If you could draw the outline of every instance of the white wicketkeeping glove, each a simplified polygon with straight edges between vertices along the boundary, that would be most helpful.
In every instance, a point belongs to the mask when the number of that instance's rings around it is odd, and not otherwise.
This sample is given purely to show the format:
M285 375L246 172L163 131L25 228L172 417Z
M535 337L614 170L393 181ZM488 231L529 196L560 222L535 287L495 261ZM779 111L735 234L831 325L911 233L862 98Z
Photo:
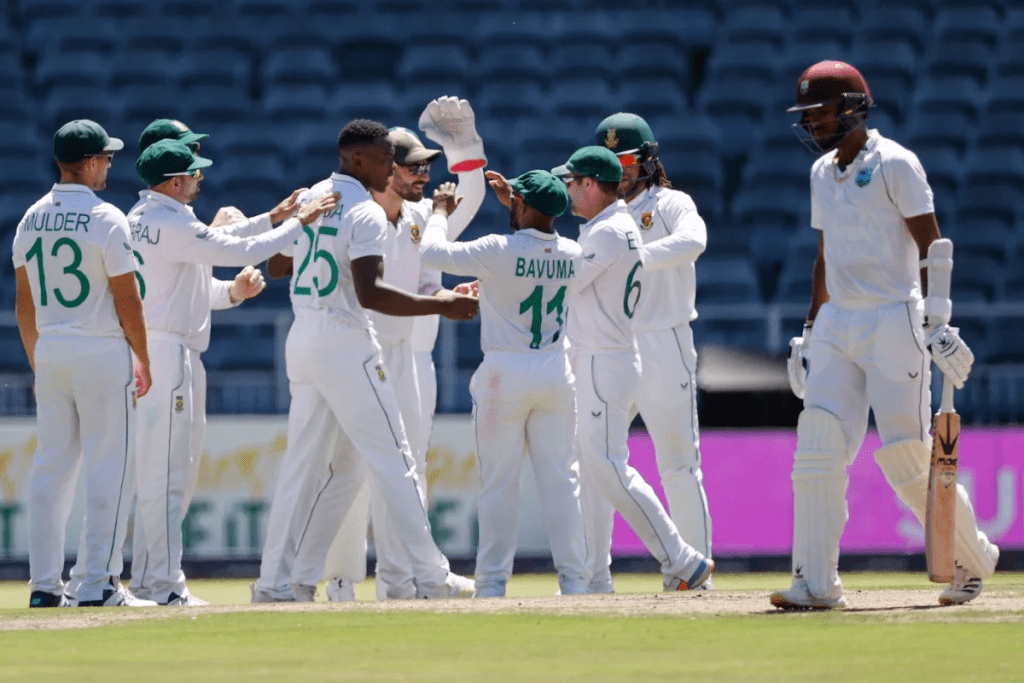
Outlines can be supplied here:
M790 356L787 362L787 368L789 381L792 391L798 398L803 399L807 375L807 370L805 363L811 328L806 324L803 329L803 336L795 337L790 340Z
M974 361L974 356L970 349L959 335L959 329L943 323L933 328L925 326L926 344L936 365L953 383L957 389L962 389L964 384L968 377Z
M418 124L421 131L431 140L441 145L447 162L449 171L453 173L462 173L485 167L487 162L482 140L475 128L475 113L467 100L451 96L443 96L430 102L421 115Z

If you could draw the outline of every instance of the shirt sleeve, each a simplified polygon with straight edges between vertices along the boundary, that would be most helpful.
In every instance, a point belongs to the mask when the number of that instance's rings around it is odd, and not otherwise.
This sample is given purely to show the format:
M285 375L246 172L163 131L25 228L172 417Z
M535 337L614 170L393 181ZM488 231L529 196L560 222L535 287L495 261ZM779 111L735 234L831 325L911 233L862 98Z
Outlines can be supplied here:
M230 298L230 287L233 281L228 281L211 278L210 287L210 304L211 310L222 310L232 308L239 305L241 301L233 303Z
M499 236L489 235L470 242L460 243L448 242L446 238L447 230L447 220L441 215L433 214L427 223L421 245L421 260L425 266L455 275L483 277L492 274L495 264L495 256L499 250Z
M237 237L246 237L261 234L273 229L273 227L268 212L254 217L251 217L239 222L217 227L218 230Z
M705 222L699 215L692 201L680 194L666 201L659 202L655 212L665 223L670 235L643 245L645 269L656 270L674 267L695 262L706 248L707 234Z
M167 251L179 262L220 266L233 266L242 267L261 262L290 245L301 232L302 227L297 218L289 219L276 228L262 234L248 237L238 237L217 229L212 229L200 221L179 220L176 216L174 222L161 225L162 239L168 239Z
M818 166L816 164L812 169L810 180L811 212L810 219L812 229L819 230L824 230L824 219L827 214L821 206L816 193L815 172Z
M927 181L925 172L917 156L908 150L903 154L883 161L885 177L888 182L893 201L903 217L907 218L934 213L933 193Z
M483 168L472 171L458 174L458 184L455 191L457 196L464 196L462 201L448 219L447 236L449 241L456 241L473 220L484 200L486 192L486 183ZM432 203L429 211L432 213Z
M25 253L21 246L24 243L18 239L23 233L23 226L25 219L31 211L31 208L21 220L16 228L12 245L12 256L13 264L15 269L25 266L27 262Z
M612 264L627 247L626 240L612 229L596 226L587 237L585 246L581 244L582 252L578 258L579 266L576 271L576 277L571 281L570 290L579 291L585 288Z
M383 243L387 226L387 219L383 209L373 201L365 201L351 209L349 216L352 233L348 249L348 254L350 261L369 256L383 256Z
M131 245L130 233L126 217L120 211L107 211L103 217L111 226L104 252L104 265L108 277L114 277L138 270L138 263Z

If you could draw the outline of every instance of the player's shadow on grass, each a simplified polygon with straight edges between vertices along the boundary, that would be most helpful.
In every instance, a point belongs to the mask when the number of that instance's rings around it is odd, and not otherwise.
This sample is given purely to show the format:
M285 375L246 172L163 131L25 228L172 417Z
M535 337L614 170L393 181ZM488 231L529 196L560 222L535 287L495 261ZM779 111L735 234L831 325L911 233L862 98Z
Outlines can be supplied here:
M933 605L908 605L881 607L848 607L841 609L814 609L810 608L796 609L785 609L773 608L762 612L770 615L775 614L779 615L792 614L816 614L839 613L878 613L902 611L906 610L911 611L922 611L938 609L947 609L949 606L935 604Z

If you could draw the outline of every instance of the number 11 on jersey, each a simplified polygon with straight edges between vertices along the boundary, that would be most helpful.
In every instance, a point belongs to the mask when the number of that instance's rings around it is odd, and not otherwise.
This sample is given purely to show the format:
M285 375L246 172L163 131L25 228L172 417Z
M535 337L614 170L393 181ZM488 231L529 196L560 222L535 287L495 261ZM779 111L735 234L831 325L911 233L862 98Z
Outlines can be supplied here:
M532 311L530 331L532 335L532 340L530 344L530 349L539 349L542 339L542 323L544 314L556 313L556 320L558 327L551 339L552 344L559 339L564 322L563 315L566 286L561 286L544 307L543 301L543 285L537 285L528 297L520 303L520 315Z

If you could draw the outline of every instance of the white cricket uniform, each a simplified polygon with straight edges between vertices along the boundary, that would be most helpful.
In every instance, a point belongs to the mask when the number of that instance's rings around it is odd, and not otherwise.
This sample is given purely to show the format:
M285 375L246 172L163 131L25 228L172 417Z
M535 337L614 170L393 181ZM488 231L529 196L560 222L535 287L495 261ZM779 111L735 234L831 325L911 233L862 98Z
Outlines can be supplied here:
M140 263L140 284L146 316L153 387L140 411L138 434L137 499L131 587L133 593L164 604L171 594L184 595L185 576L181 569L182 523L193 495L202 454L205 430L206 374L200 355L209 346L211 310L230 307L229 282L212 279L212 266L244 266L260 262L290 243L302 229L297 219L290 219L274 230L267 213L220 228L211 228L197 219L191 207L156 191L144 190L128 215L132 244Z
M383 255L383 244L388 227L385 213L358 181L338 172L310 189L309 198L333 191L341 194L338 208L312 226L295 245L293 255L298 263L291 280L291 295L295 316L286 347L286 359L293 396L315 394L314 399L290 410L300 424L309 418L293 411L316 409L315 402L324 401L354 448L339 448L333 453L323 452L324 444L290 439L269 517L258 588L280 595L283 572L288 571L286 557L295 550L288 547L292 525L304 523L312 505L306 490L315 490L319 479L308 474L322 472L330 459L351 473L359 469L351 460L361 456L371 475L372 486L382 493L395 530L409 554L418 596L438 596L447 594L448 563L431 538L428 519L413 455L405 435L401 415L367 311L360 306L352 279L351 262L359 258ZM359 490L352 485L337 506L345 514Z
M474 424L482 486L478 501L479 539L475 577L478 597L503 597L512 571L516 545L521 472L524 452L529 456L535 475L559 583L564 594L586 593L589 578L579 494L578 464L573 452L574 410L573 377L566 352L564 326L569 313L565 294L579 267L580 247L571 240L533 229L521 229L510 235L489 235L467 243L449 243L445 238L446 219L434 214L428 223L422 246L424 264L457 275L476 276L479 281L482 350L485 356L469 384L474 403Z
M274 595L288 595L291 583L316 585L322 577L343 577L357 584L366 578L366 537L371 501L368 482L357 488L356 498L346 513L337 506L350 498L351 481L339 473L347 469L346 460L352 460L340 450L351 447L351 442L340 430L326 402L299 400L293 395L289 432L334 454L334 460L322 474L316 488L304 488L310 484L292 484L291 491L297 507L296 521L282 550L282 561L275 579ZM389 377L393 378L407 435L416 435L409 443L415 454L418 475L426 493L426 453L436 397L436 379L429 350L419 357L412 353L411 370L407 341L424 343L421 323L426 322L432 348L439 316L394 317L369 311ZM386 230L384 245L384 282L404 290L432 296L441 288L440 272L420 265L419 246L427 216L432 212L432 200L424 199L419 202L404 202L398 223ZM376 588L380 599L413 597L415 592L409 559L393 530L389 529L382 498L374 496L374 536L377 557ZM482 170L460 174L457 193L465 197L452 218L449 234L457 237L470 222L483 200L485 184ZM429 399L420 395L421 381L428 387ZM314 507L307 512L304 506L308 498ZM420 371L429 366L429 375Z
M707 234L705 224L691 198L681 191L654 186L643 191L628 204L630 214L638 226L644 255L643 295L638 301L634 319L642 369L636 405L655 446L657 462L671 517L683 539L707 557L711 557L711 521L702 481L696 394L696 372L697 356L690 324L697 316L695 305L695 263L706 247Z
M829 299L818 311L809 339L807 354L809 367L804 400L805 409L820 408L838 419L843 445L829 449L818 445L805 457L799 448L794 464L794 576L804 573L814 592L825 594L820 584L841 590L836 563L840 536L846 520L845 493L848 481L845 469L855 459L868 427L868 408L872 409L883 447L906 441L930 443L930 354L925 350L918 246L906 226L906 218L934 213L933 195L917 155L871 129L866 145L845 171L839 172L834 151L821 156L811 169L811 225L823 233L826 283ZM979 531L972 536L970 553L965 552L959 533L957 555L979 578L991 575L995 562L969 560L990 557L988 538ZM912 509L923 510L926 486L916 488L907 501ZM829 529L821 541L806 542L823 525ZM926 477L927 464L921 461L918 473ZM911 489L893 485L901 496ZM966 501L966 492L960 485L958 494ZM819 567L828 578L814 576Z
M674 577L689 583L701 571L704 557L683 540L652 489L628 462L628 433L631 408L636 401L641 375L641 363L636 341L634 316L639 302L646 295L641 237L624 201L618 200L581 227L579 243L583 250L580 270L570 290L569 304L573 312L567 325L577 392L577 433L582 481L581 493L587 534L587 555L592 591L611 591L610 552L614 507L634 529L657 560L667 580Z
M124 214L81 184L57 184L29 209L17 227L12 250L15 269L25 266L35 307L38 338L35 355L38 440L29 484L29 550L31 590L61 595L66 525L71 509L80 462L84 457L86 482L86 513L83 536L88 558L83 558L83 580L77 595L80 600L99 600L122 571L122 550L130 508L135 455L136 402L131 352L114 306L108 279L138 270Z

